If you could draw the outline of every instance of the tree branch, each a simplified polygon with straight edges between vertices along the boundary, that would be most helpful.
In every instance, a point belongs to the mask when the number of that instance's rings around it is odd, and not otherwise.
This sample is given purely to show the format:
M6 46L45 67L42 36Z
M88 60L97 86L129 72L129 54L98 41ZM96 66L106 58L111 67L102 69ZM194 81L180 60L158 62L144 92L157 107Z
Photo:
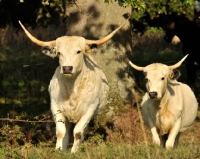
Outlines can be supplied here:
M28 120L16 119L4 118L0 118L0 121L6 121L15 122L19 122L32 123L41 123L50 122L48 123L53 122L55 121L51 120L44 120L34 121Z

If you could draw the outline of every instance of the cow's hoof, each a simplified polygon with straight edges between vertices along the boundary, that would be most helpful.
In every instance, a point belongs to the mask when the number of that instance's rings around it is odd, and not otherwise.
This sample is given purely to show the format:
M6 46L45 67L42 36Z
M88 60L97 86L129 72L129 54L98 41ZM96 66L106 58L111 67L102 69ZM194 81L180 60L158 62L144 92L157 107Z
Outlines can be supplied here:
M159 146L160 146L160 139L153 139L153 143Z

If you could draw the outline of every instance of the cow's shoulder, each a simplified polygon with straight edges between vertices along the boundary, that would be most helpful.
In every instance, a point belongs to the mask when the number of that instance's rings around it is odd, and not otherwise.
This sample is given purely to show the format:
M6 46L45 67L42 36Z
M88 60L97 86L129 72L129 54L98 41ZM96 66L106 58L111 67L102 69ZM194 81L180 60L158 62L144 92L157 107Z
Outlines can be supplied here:
M100 68L98 64L92 56L88 55L84 55L84 57L85 63L87 68L94 73L95 73L96 77L98 77L102 78L107 81L106 77L104 73L101 68Z
M99 68L97 63L94 58L90 55L85 54L84 57L84 59L86 66L92 70L96 67L97 68Z

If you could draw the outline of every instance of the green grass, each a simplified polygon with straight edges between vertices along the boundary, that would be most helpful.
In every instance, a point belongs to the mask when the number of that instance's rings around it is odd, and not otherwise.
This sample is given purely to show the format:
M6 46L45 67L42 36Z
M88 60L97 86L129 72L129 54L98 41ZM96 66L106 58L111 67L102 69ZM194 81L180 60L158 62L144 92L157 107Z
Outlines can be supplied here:
M14 148L8 147L0 147L0 155L1 159L13 158L18 159L18 158L31 159L47 159L54 158L65 159L63 158L72 159L144 159L148 158L148 152L151 159L200 159L200 146L198 141L186 141L184 142L176 148L171 150L167 150L161 147L151 144L147 146L143 144L134 145L127 143L119 143L117 144L102 142L97 145L93 144L91 147L87 147L83 148L85 143L87 146L87 140L82 146L78 152L74 154L70 153L70 149L65 152L60 151L56 151L53 147L47 147L41 144L37 147L32 146L32 145L27 143L25 146L21 147Z
M39 50L34 51L26 50L16 50L9 48L4 48L0 50L0 56L4 57L0 59L0 84L1 82L0 89L1 89L0 96L0 103L1 115L10 113L10 117L17 115L20 116L25 117L29 116L29 118L36 116L38 112L43 113L49 109L49 99L48 88L49 82L52 76L57 65L57 59L53 60L53 59L41 54Z

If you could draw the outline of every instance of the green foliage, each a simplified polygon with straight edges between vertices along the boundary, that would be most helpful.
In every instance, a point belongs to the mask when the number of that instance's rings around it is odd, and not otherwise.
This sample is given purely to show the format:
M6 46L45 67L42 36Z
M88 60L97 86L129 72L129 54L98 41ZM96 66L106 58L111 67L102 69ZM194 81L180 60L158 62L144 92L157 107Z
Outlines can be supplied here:
M150 36L148 37L152 36L157 35L155 34L159 35L163 34L163 29L160 27L147 27L145 33L145 35Z
M41 118L44 113L49 110L50 105L49 100L48 85L54 71L58 64L57 61L50 58L42 55L33 51L25 50L19 50L7 48L2 48L0 51L0 55L4 56L4 59L0 59L0 92L0 105L2 117L7 117L8 113L10 118L16 118L16 115L22 117L22 119L32 119L36 116L39 116ZM32 52L32 54L29 53Z
M127 7L130 6L139 13L140 12L144 13L144 12L148 13L151 17L152 19L156 17L161 14L171 14L172 12L176 12L180 14L186 14L186 10L188 15L190 12L194 10L194 0L151 0L153 1L145 0L117 0L119 5L123 7ZM113 0L104 0L105 3L113 2Z
M80 145L79 150L82 152L90 151L92 148L100 145L103 143L104 143L103 136L99 135L94 135L96 136L89 137L86 143L85 141L84 143Z
M192 20L194 15L195 5L195 1L193 0L143 0L118 0L118 4L123 7L126 7L131 6L132 8L132 16L133 32L143 32L150 26L159 27L163 27L167 14L168 15L174 14L184 16L189 19ZM113 0L104 0L105 3L113 2Z
M145 10L149 15L151 18L152 19L156 18L160 15L162 14L169 15L167 14L177 13L179 15L183 14L191 18L193 14L194 10L194 1L192 0L182 0L184 1L176 0L158 0L154 1L147 1L146 4L146 10Z
M11 24L16 27L19 28L18 20L21 20L24 24L28 24L32 26L38 25L47 26L52 23L56 25L60 23L60 18L64 17L63 16L62 0L14 0L16 1L8 0L1 0L0 3L0 7L1 13L0 11L1 22L0 27L6 27L6 25Z
M6 145L10 146L10 144L16 146L18 146L20 140L22 143L24 138L25 140L25 137L21 130L20 126L16 125L12 126L8 125L4 125L1 129L1 141L4 141Z

